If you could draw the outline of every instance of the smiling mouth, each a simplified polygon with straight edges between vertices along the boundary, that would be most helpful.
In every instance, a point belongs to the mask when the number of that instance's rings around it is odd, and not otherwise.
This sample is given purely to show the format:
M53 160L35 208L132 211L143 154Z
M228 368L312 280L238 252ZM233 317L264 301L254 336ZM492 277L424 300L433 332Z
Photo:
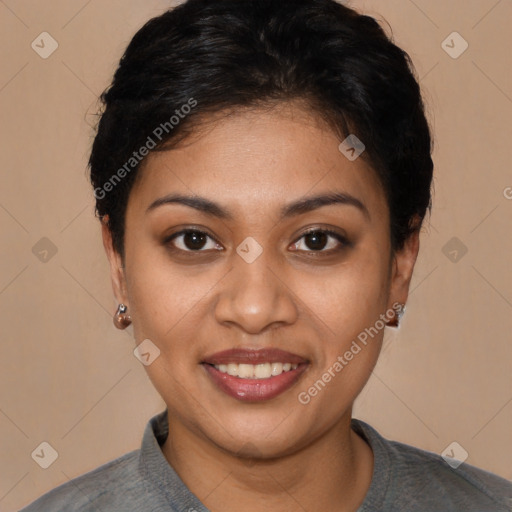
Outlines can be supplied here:
M293 363L271 362L273 363L249 364L239 364L233 363L227 364L213 365L219 372L243 379L266 379L281 375L282 373L297 369L299 365L298 363Z
M302 357L282 350L269 348L257 350L241 349L232 349L214 354L205 358L202 364L215 387L226 394L238 400L258 402L269 400L279 395L293 386L309 366L309 361Z

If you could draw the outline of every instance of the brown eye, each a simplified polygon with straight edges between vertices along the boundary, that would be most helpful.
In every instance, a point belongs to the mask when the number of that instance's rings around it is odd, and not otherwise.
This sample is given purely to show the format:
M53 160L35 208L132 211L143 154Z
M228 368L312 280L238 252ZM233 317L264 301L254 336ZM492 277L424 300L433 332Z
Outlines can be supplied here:
M196 230L184 230L171 236L165 243L170 244L176 249L189 252L204 252L204 250L218 249L220 247L207 233Z
M350 245L347 239L343 235L331 230L325 230L315 229L303 234L301 238L293 245L294 250L316 252L329 252L339 250Z
M309 249L314 250L322 250L326 245L328 241L329 237L326 233L322 232L315 232L308 234L304 237L306 245Z

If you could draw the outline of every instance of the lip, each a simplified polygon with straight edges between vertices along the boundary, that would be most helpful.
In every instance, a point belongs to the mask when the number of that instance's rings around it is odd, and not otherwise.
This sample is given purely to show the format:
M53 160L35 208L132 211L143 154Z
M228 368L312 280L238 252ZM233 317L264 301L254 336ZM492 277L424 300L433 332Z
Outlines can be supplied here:
M269 400L283 393L294 385L308 367L309 363L301 363L297 368L266 379L253 379L241 378L220 372L212 365L204 362L202 365L214 383L218 388L229 396L241 401L250 402L260 402Z
M257 364L277 362L296 364L305 364L309 362L299 355L295 354L275 348L251 349L235 348L215 353L204 358L203 362L211 365L230 364L228 363L241 364Z
M249 402L260 402L272 399L283 393L294 385L309 366L309 361L298 355L275 348L249 349L236 348L214 353L203 360L202 365L217 388L237 400ZM220 372L213 365L230 364L260 364L273 362L297 364L297 368L266 379L251 379L241 378Z

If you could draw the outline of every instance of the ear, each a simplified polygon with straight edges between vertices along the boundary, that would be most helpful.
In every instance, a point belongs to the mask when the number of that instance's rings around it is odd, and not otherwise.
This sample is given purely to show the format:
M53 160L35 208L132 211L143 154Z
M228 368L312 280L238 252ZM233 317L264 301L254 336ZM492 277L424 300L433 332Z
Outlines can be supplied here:
M403 248L395 252L392 263L391 261L390 291L388 308L391 308L394 303L398 302L404 304L408 301L409 288L414 268L417 258L419 250L419 241L420 231L418 227L405 242Z
M106 215L101 219L102 227L102 232L103 244L109 261L112 286L114 294L118 303L122 303L128 306L127 299L127 293L123 262L121 256L113 247L112 235L108 223L108 215Z

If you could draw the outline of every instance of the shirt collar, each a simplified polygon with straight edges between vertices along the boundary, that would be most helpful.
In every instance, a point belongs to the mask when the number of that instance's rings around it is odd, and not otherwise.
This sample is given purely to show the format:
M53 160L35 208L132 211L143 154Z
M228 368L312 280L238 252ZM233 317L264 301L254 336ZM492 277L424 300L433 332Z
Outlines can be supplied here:
M169 430L168 419L168 408L152 417L147 424L143 436L139 461L141 471L147 484L148 493L155 493L155 489L164 497L175 510L195 510L199 512L208 512L208 510L188 488L165 458L161 447L167 438Z

